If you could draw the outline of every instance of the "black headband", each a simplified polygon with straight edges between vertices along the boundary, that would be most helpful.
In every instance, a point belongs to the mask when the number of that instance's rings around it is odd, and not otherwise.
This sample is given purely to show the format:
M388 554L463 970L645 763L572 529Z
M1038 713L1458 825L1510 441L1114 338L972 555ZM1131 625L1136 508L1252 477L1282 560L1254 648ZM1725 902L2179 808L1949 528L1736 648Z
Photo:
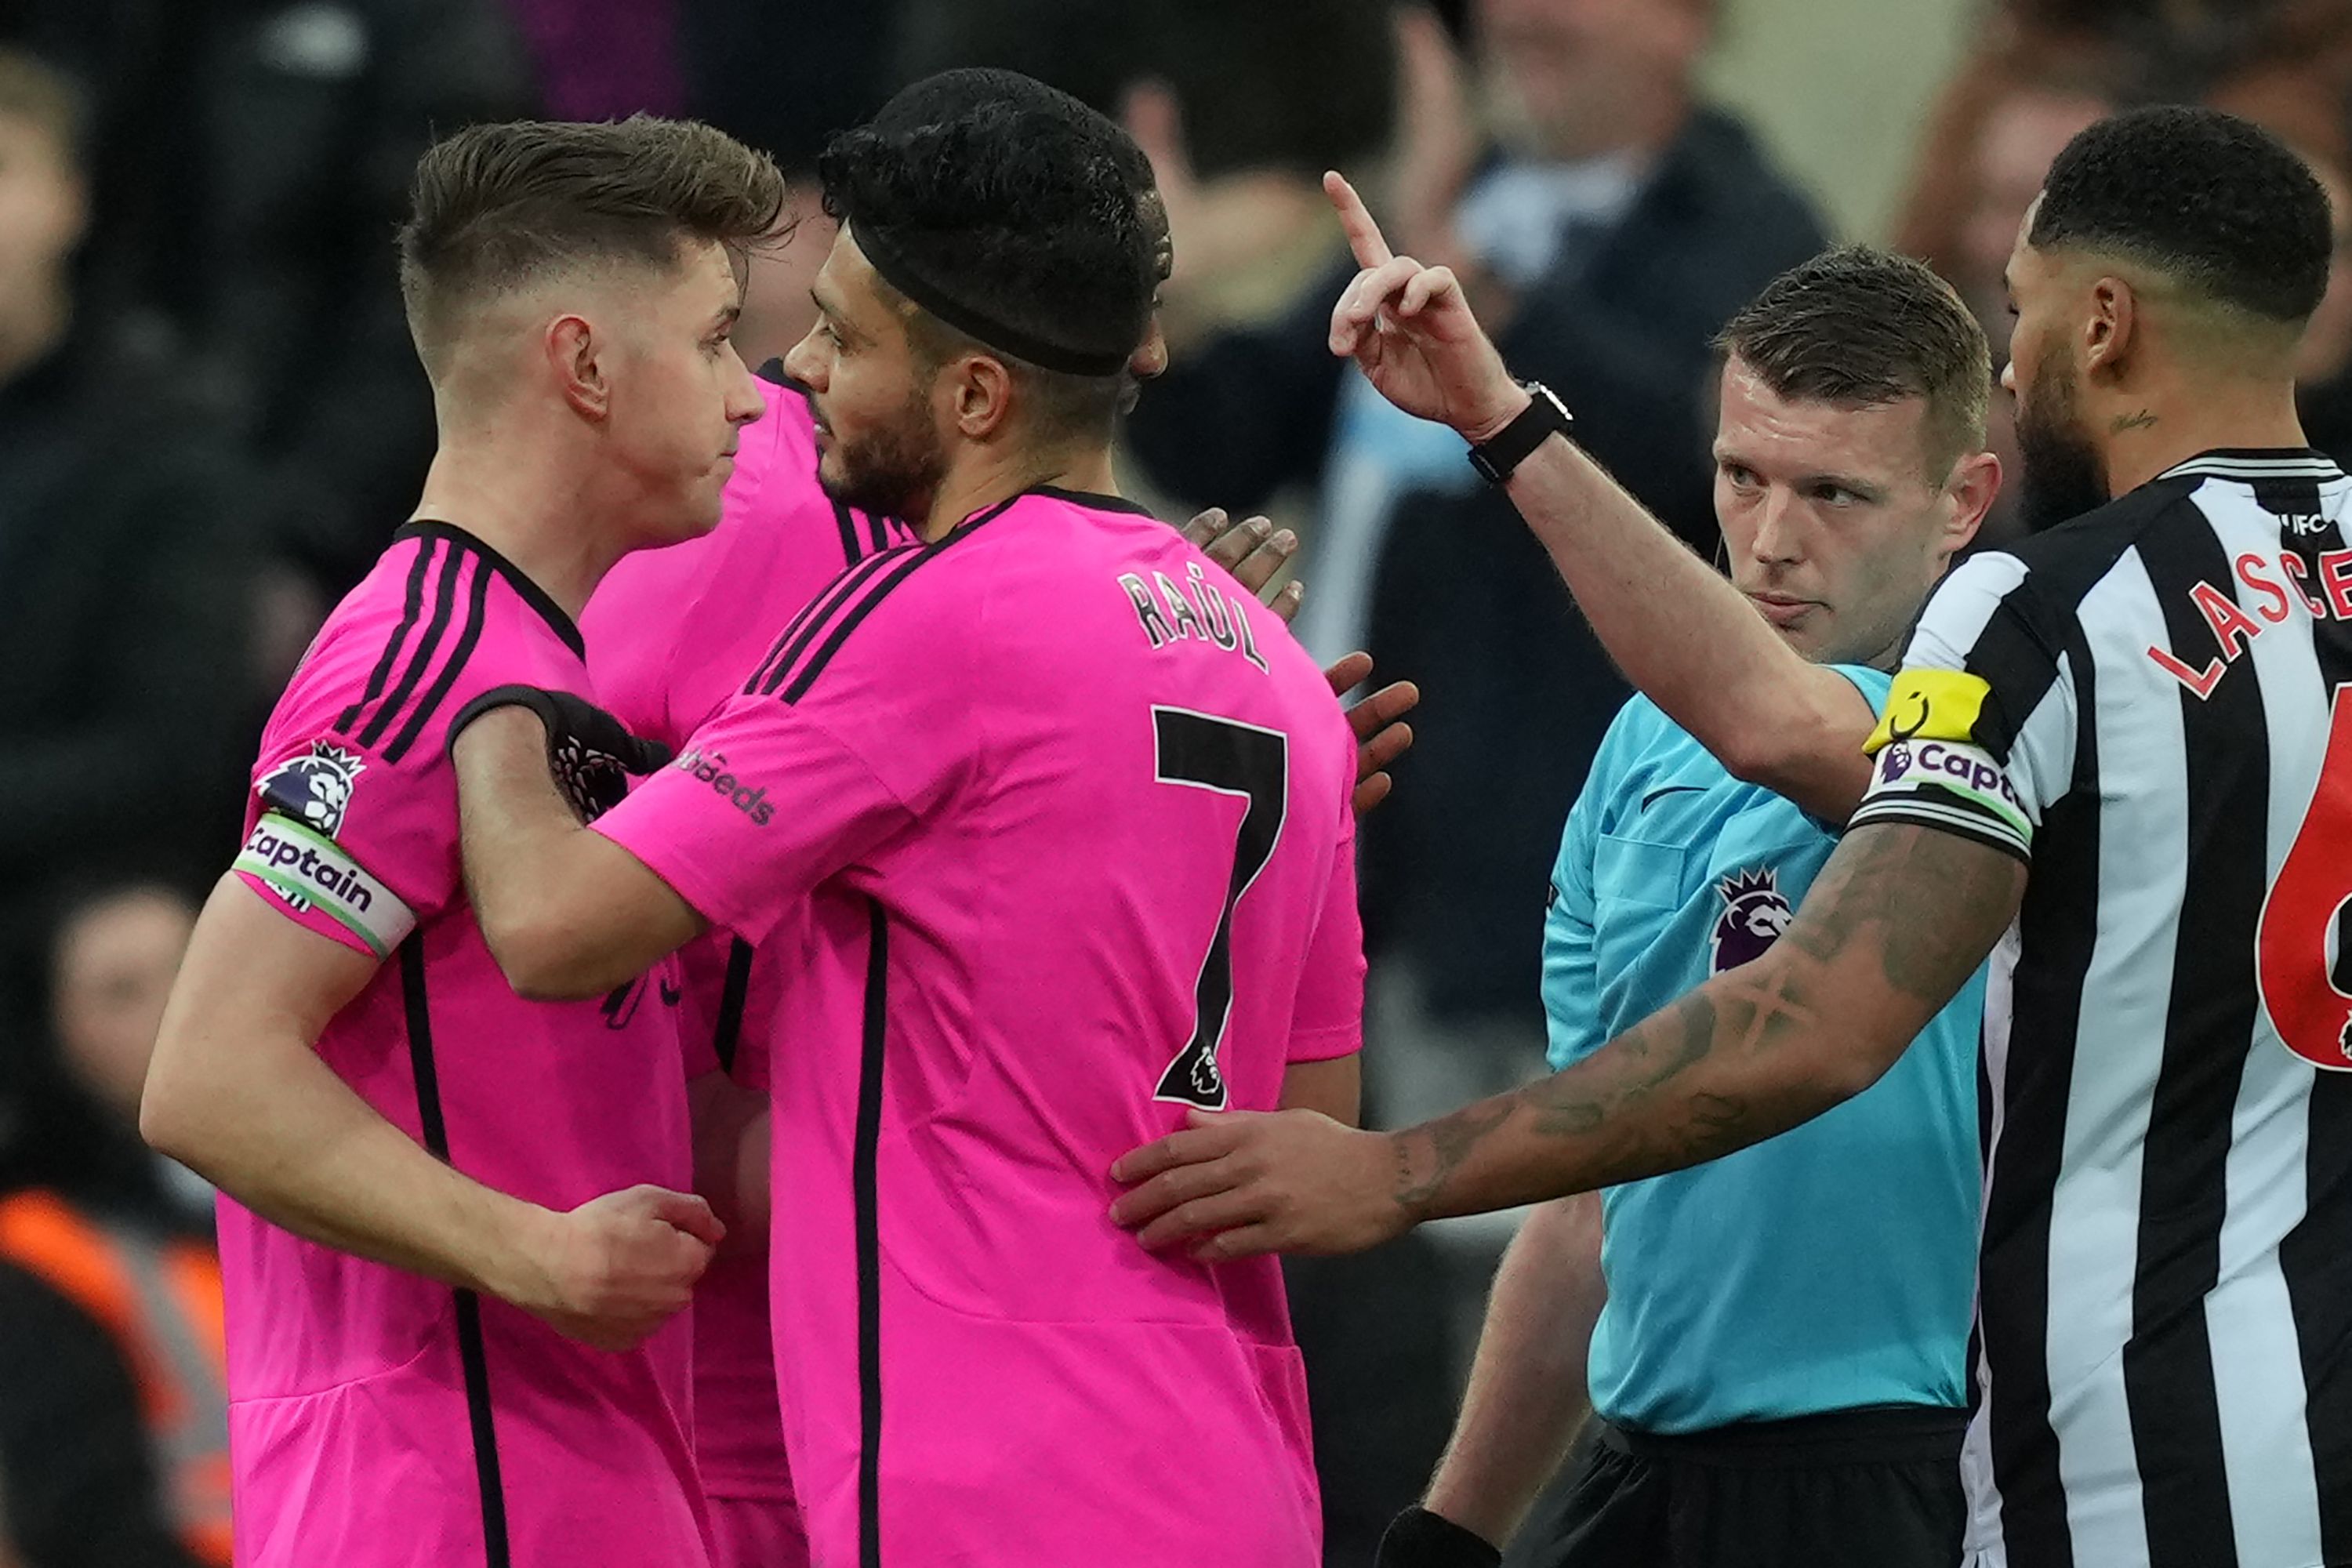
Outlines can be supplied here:
M1051 343L992 319L989 315L959 300L924 277L879 231L859 229L854 217L847 222L856 244L876 273L895 289L943 321L985 345L1047 370L1084 376L1109 376L1125 370L1133 351L1090 351Z

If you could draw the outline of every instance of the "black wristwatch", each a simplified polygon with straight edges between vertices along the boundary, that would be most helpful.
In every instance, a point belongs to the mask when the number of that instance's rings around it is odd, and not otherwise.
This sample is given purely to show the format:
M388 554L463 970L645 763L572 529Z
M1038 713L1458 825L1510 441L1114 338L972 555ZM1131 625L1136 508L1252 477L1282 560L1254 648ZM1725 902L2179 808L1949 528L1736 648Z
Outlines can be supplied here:
M1527 380L1519 384L1530 394L1530 405L1487 441L1470 447L1467 459L1482 477L1495 484L1503 484L1520 463L1554 433L1570 435L1574 418L1559 398L1542 384Z

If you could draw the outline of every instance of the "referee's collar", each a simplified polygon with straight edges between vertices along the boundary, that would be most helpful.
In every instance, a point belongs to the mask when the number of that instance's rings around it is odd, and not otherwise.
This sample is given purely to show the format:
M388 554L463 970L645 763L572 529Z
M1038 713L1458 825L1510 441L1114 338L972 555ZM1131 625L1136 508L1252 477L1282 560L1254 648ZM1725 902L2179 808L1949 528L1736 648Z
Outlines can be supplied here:
M2237 480L2296 479L2326 483L2346 479L2345 471L2329 457L2316 449L2307 448L2220 448L2204 452L2165 471L2158 478L2206 477Z

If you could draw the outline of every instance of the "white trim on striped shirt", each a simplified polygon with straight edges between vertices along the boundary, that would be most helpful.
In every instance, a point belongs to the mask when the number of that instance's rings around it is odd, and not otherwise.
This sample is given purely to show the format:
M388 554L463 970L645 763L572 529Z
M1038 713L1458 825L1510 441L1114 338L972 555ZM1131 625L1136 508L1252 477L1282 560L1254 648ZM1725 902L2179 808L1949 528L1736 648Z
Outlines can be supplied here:
M2081 719L2094 729L2105 801L2099 842L2100 927L2081 991L2082 1035L2069 1087L2060 1168L2050 1208L2051 1259L2045 1345L2053 1418L2075 1561L2102 1568L2146 1568L2150 1559L2122 1349L2132 1336L2144 1146L2162 1051L2185 883L2187 800L2178 789L2116 791L2111 780L2168 777L2184 749L2178 699L2157 667L2142 659L2138 668L2102 662L2095 672L2093 711ZM2162 617L2147 573L2133 550L2084 597L2077 617L2092 647L2122 646Z

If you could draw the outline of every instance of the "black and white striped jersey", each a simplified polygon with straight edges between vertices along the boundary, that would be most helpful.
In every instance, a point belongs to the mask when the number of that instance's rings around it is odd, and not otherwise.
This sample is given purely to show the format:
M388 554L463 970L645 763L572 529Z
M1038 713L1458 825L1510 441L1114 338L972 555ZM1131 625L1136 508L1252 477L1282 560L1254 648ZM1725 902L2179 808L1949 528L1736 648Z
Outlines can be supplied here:
M1874 784L1853 823L1917 822L1975 837L2030 861L2025 902L1995 958L1984 1032L1987 1163L1975 1375L1980 1398L1965 1450L1974 1562L2000 1568L2301 1568L2352 1560L2352 479L2315 452L2219 450L2189 461L2089 516L1957 570L1926 611L1877 737Z

